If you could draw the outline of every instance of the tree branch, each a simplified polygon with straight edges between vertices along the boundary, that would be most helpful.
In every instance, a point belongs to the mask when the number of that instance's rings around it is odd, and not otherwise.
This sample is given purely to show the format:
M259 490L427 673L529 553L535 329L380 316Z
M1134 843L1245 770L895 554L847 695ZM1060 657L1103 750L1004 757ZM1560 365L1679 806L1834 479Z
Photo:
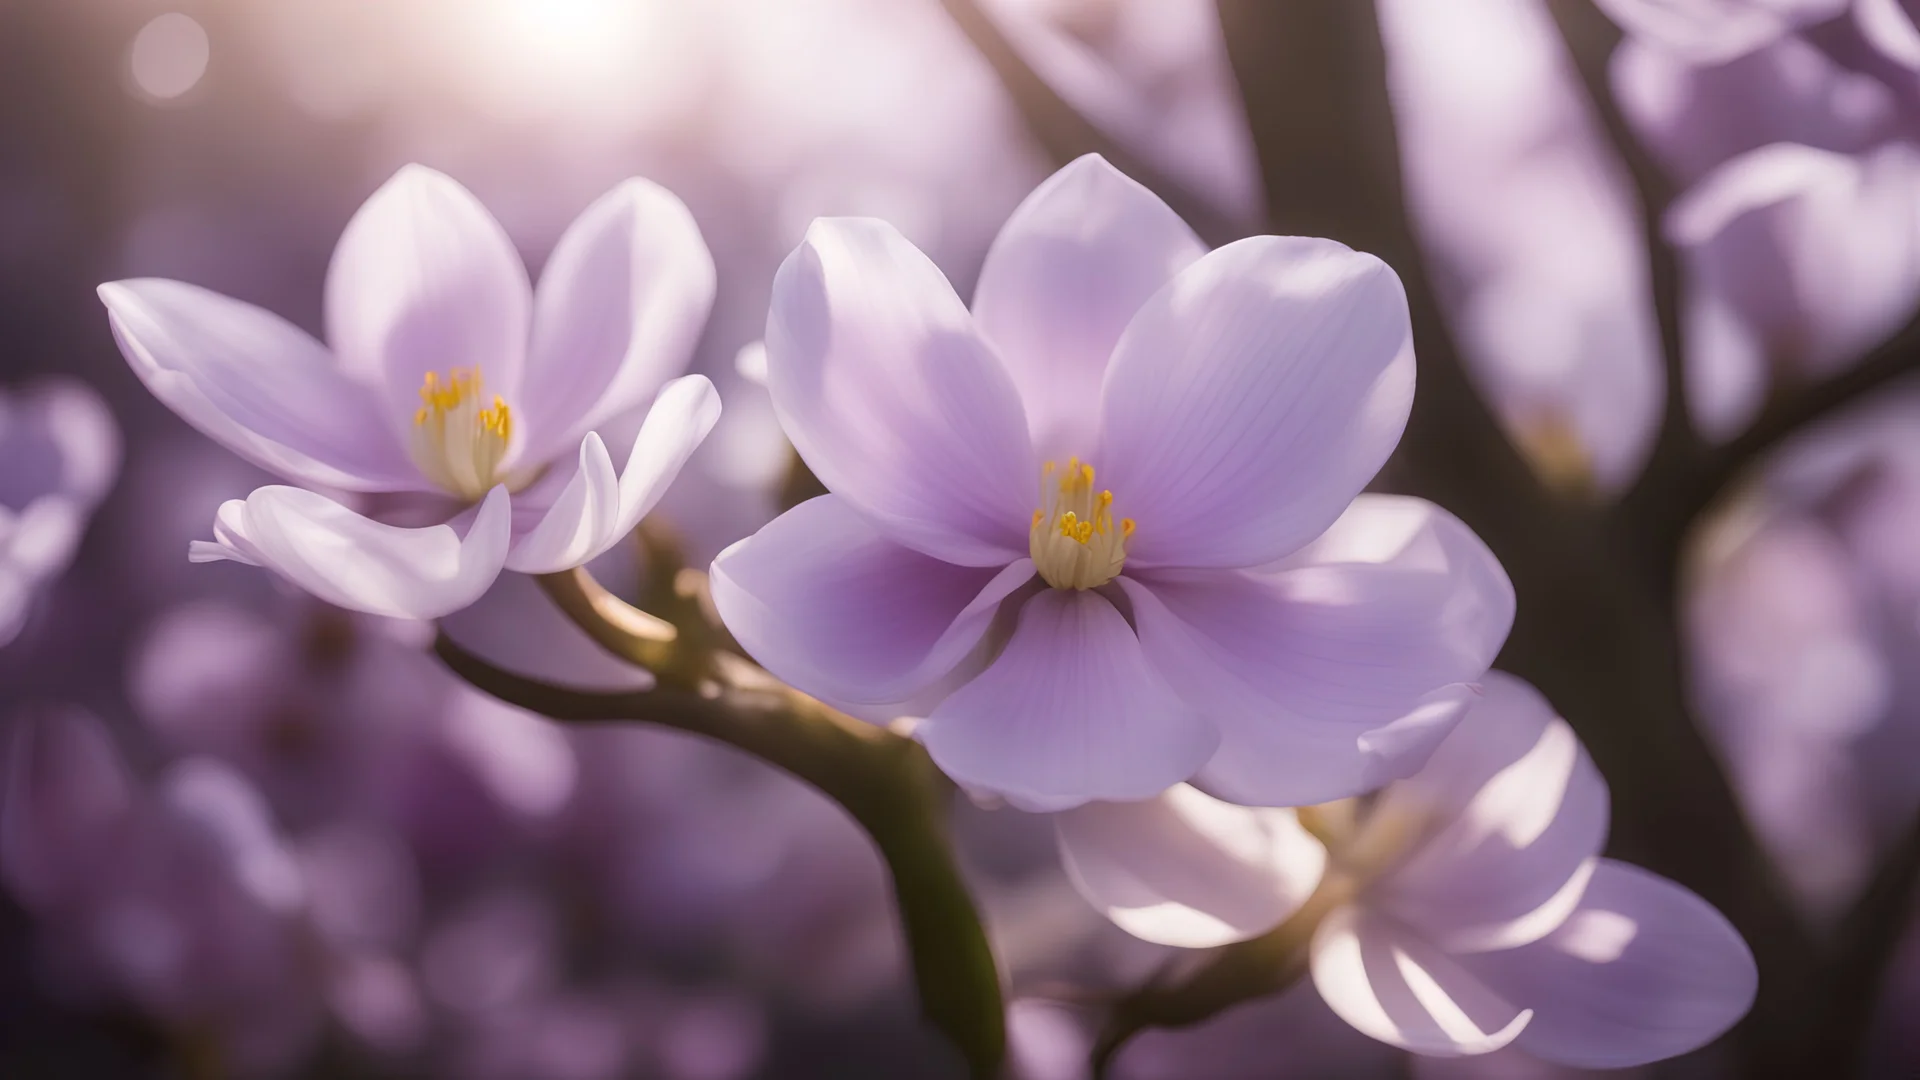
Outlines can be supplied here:
M980 6L979 0L942 0L943 7L1004 85L1031 132L1047 154L1061 164L1087 153L1098 153L1129 176L1149 188L1178 213L1211 246L1218 246L1244 236L1247 231L1210 201L1192 191L1140 157L1084 115L1035 70L995 18Z
M462 648L442 633L434 649L451 670L477 688L507 702L566 723L646 721L722 742L788 771L839 803L869 835L889 869L924 1016L954 1042L977 1080L998 1077L1005 1046L1003 1005L997 969L980 919L954 857L945 821L953 788L916 742L846 715L785 686L742 658L721 652L712 656L712 677L696 688L664 680L654 690L613 694L583 692L546 684L503 671ZM585 627L599 639L617 640L614 632L590 622ZM604 605L576 605L574 610L597 614ZM583 572L575 581L592 582Z

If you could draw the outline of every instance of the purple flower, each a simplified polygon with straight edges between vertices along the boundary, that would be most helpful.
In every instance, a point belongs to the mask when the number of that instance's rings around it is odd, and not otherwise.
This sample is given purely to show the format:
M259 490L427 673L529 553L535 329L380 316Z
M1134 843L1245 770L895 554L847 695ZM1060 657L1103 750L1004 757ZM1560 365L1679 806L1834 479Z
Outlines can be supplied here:
M1260 934L1310 902L1324 911L1310 943L1312 981L1333 1011L1363 1033L1419 1053L1446 1056L1486 1053L1511 1043L1543 1059L1585 1067L1621 1067L1674 1056L1710 1042L1747 1011L1757 987L1757 970L1745 943L1717 911L1671 880L1598 856L1608 825L1608 790L1574 734L1531 686L1491 672L1484 695L1420 771L1373 797L1298 811L1232 807L1180 788L1151 803L1087 805L1057 819L1063 858L1086 897L1136 936L1178 945L1213 944Z
M1428 695L1482 675L1511 624L1512 590L1490 553L1452 516L1418 499L1356 496L1398 442L1412 397L1414 361L1404 292L1386 264L1330 240L1261 236L1209 252L1167 206L1094 155L1063 168L1018 208L990 250L970 312L935 266L888 225L869 219L820 219L777 275L766 339L770 393L791 441L831 494L800 505L720 556L713 566L714 599L727 625L754 657L792 685L837 702L925 714L916 731L940 766L963 783L1036 808L1149 796L1196 775L1238 801L1289 805L1350 795L1412 770L1445 732L1454 711Z
M0 647L10 642L25 626L37 588L66 569L78 547L87 519L114 479L120 465L120 432L104 403L88 386L70 380L53 380L15 395L0 389L0 519Z
M590 207L562 237L535 291L504 230L464 188L441 174L410 165L377 192L350 222L334 254L325 298L329 349L269 312L180 282L140 278L101 287L122 352L155 396L226 447L303 486L388 496L380 518L367 517L315 491L269 485L220 508L213 541L194 544L195 560L229 559L268 567L330 603L382 615L430 619L477 600L503 569L542 574L579 565L617 543L655 503L718 416L718 401L705 377L668 378L684 367L713 297L713 265L690 214L672 194L643 180L628 181ZM616 472L608 441L627 449L625 469Z

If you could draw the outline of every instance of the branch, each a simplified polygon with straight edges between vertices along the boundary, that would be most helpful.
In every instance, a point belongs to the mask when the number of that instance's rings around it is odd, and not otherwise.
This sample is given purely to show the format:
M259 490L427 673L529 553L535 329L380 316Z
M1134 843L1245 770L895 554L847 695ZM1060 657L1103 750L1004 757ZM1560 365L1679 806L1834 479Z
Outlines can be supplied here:
M546 593L564 613L602 648L616 657L657 672L669 665L674 658L678 632L675 626L630 605L601 586L583 566L567 571L541 575L535 578Z
M1211 246L1218 246L1246 235L1246 229L1212 203L1140 157L1085 116L1034 69L996 19L980 6L979 0L941 0L946 11L1002 82L1030 131L1048 155L1060 165L1087 153L1100 153L1121 171L1156 193Z
M443 633L436 640L435 651L459 677L501 700L563 722L648 722L699 735L731 746L786 770L839 803L870 836L889 868L924 1015L960 1048L976 1080L998 1077L1006 1042L999 975L980 919L955 860L945 823L952 788L918 744L886 729L857 720L781 684L750 663L725 652L712 656L713 677L695 689L663 679L654 690L614 694L582 692L539 682L504 671L460 647ZM599 640L620 640L618 630L592 621L605 605L575 603L573 611L589 613L585 627ZM590 575L568 577L582 585L579 595L594 596Z

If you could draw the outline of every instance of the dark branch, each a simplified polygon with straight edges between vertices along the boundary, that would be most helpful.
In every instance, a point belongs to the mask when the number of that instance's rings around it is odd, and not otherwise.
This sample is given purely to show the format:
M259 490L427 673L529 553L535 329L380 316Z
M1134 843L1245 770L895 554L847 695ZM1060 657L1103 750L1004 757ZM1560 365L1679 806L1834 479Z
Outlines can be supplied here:
M1875 1017L1875 1006L1902 937L1913 916L1916 898L1920 893L1920 816L1916 816L1895 848L1889 852L1839 928L1822 984L1824 992L1816 999L1815 1022L1800 1056L1804 1075L1861 1076L1865 1037Z
M1048 155L1061 164L1088 153L1098 153L1129 176L1150 189L1185 219L1210 246L1218 246L1246 235L1247 230L1209 200L1192 191L1140 157L1086 117L1034 69L999 23L974 0L942 0L944 8L1005 86L1030 131Z

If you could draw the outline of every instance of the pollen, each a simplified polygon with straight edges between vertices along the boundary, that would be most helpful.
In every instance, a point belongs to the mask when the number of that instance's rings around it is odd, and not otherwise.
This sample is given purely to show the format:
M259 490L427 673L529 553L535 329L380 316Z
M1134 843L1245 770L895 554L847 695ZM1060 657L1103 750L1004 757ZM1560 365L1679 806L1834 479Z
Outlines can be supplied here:
M507 402L499 395L486 396L479 368L452 368L443 378L439 372L428 371L418 392L422 405L415 411L410 449L412 456L427 478L451 493L470 500L481 497L500 479L501 467L512 439L514 420Z
M1110 490L1096 489L1094 467L1075 458L1063 470L1053 461L1043 467L1040 488L1041 507L1033 513L1030 530L1030 554L1042 579L1055 588L1082 590L1102 586L1119 574L1126 558L1126 543L1136 528L1130 517L1115 522L1112 511L1114 496Z

